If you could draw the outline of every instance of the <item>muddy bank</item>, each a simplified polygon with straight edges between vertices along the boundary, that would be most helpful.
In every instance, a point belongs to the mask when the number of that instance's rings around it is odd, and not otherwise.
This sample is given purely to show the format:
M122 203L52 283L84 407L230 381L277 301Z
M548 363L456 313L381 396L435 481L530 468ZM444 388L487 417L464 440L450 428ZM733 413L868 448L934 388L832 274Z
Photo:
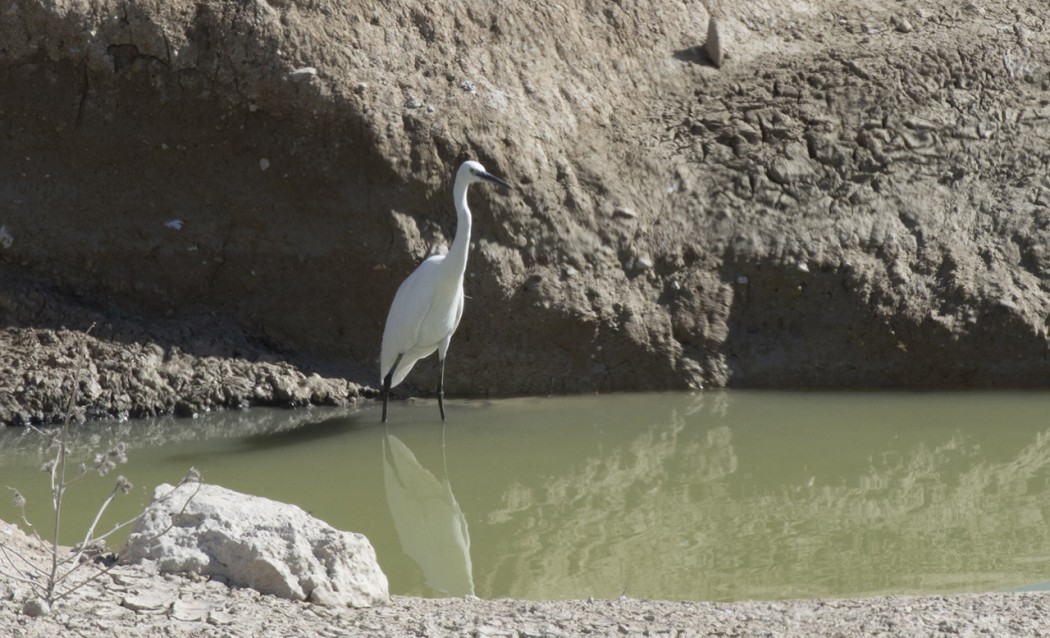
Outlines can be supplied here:
M168 318L146 317L106 303L94 303L62 294L39 280L13 275L0 267L0 323L7 327L0 329L0 422L11 425L59 423L68 411L75 422L92 419L125 420L165 414L188 417L215 409L239 409L254 406L301 407L307 405L352 406L374 391L352 380L367 377L354 367L307 360L290 353L278 351L246 336L229 317L203 312Z
M30 638L78 633L88 635L103 633L118 638L137 636L312 636L347 633L358 636L494 636L519 638L545 636L621 635L716 636L869 636L892 635L924 636L961 635L1029 636L1039 634L1050 620L1045 593L1001 593L963 596L879 597L866 599L720 603L652 601L632 599L569 601L480 600L476 598L428 599L394 596L389 604L368 609L329 608L267 596L249 589L233 589L213 580L159 574L148 565L119 567L56 605L47 616L32 617L23 612L28 589L7 579L0 583L0 634ZM0 539L7 548L41 564L46 558L18 530L0 521Z
M475 219L465 316L448 358L446 391L461 396L711 387L1047 387L1048 381L1050 158L1050 37L1041 0L992 4L878 1L852 7L825 0L708 4L647 2L626 7L539 3L526 11L456 1L439 10L408 0L369 7L310 1L151 0L50 3L14 0L0 15L0 262L11 275L32 277L96 307L171 327L171 335L128 339L93 348L94 365L123 378L99 385L114 396L85 411L118 416L274 401L348 401L360 384L373 384L384 315L398 284L434 244L449 242L454 232L449 180L458 162L472 156L519 187L514 193L472 192ZM28 379L8 364L5 422L53 419L56 382ZM48 318L25 314L9 328L85 327L59 304ZM725 62L717 69L701 47L711 14L717 16ZM409 391L436 387L433 364L410 377ZM6 337L23 353L40 335ZM140 366L159 378L139 384L131 371ZM327 361L318 382L305 361ZM241 341L265 345L243 359Z

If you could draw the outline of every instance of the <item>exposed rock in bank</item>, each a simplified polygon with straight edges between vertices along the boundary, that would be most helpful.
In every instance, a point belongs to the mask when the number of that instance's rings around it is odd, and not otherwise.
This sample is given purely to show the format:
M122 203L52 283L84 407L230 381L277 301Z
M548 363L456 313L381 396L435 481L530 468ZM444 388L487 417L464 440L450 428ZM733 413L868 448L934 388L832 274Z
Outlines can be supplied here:
M205 484L182 484L176 492L170 484L156 487L152 502L136 525L120 553L120 561L127 564L154 561L162 573L195 574L216 578L236 587L248 587L265 594L322 605L363 607L386 602L389 597L387 579L377 563L374 550L365 536L335 529L295 506L235 492L218 486Z
M709 20L706 40L704 44L705 51L712 64L716 67L721 68L724 62L725 54L722 42L722 37L720 33L717 17L711 16Z

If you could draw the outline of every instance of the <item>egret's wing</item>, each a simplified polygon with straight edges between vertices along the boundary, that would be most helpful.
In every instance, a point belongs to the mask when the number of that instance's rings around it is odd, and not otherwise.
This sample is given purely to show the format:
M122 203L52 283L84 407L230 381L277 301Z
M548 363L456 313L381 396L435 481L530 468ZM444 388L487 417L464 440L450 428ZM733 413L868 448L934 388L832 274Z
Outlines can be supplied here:
M389 310L383 336L381 352L381 378L386 378L399 354L404 355L398 368L406 373L420 356L413 357L412 352L420 347L419 338L420 328L432 304L437 277L442 256L432 256L423 262L400 285Z
M464 294L461 286L459 287L453 310L453 316L451 320L451 327L440 343L439 348L439 355L443 360L450 345L451 339L461 320L463 314L464 304Z
M454 324L453 323L452 333L457 329L462 317L465 303L462 287L460 287L457 301Z

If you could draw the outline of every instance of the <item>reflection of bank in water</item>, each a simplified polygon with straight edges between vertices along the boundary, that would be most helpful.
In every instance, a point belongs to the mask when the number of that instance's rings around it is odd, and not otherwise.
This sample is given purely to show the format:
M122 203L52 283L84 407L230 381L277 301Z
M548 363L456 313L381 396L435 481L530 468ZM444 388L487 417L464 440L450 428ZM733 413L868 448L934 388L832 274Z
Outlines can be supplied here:
M422 570L427 585L446 594L456 596L474 594L469 532L466 520L453 494L445 468L444 481L440 482L432 473L423 468L409 448L398 438L387 433L383 445L383 479L387 501L402 549Z
M474 526L478 590L482 595L521 598L615 597L625 590L631 596L713 600L995 590L1047 579L1050 553L1050 436L1045 417L1050 394L912 394L854 393L739 393L722 413L669 400L670 413L652 408L649 416L615 426L628 408L607 397L591 428L557 426L558 446L543 447L543 431L528 432L545 456L529 459L522 450L517 461L530 467L515 471L506 460L498 466L506 477L496 506L471 512L488 525ZM461 490L460 497L485 506Z

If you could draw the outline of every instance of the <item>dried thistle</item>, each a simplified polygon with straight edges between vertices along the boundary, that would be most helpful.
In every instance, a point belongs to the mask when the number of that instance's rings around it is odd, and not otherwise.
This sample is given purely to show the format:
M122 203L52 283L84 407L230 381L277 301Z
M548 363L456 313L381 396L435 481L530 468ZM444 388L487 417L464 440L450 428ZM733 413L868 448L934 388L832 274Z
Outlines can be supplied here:
M31 532L34 539L49 551L50 566L38 567L0 542L0 583L7 579L27 584L37 598L48 608L56 602L72 594L86 584L106 574L115 563L104 565L90 559L105 551L105 539L133 524L143 516L143 512L103 533L95 533L109 506L118 494L128 494L134 487L124 475L117 476L113 489L97 509L93 520L84 532L83 539L69 556L59 547L59 534L66 491L71 483L91 473L106 474L127 461L127 445L121 441L105 452L94 456L92 463L79 463L79 473L67 473L73 465L69 441L70 425L73 420L75 401L81 373L88 364L89 354L84 343L80 345L79 353L81 358L68 386L70 390L64 422L59 429L45 431L29 426L44 438L49 450L54 449L54 458L42 464L41 470L50 474L51 496L53 518L52 535L44 541L28 519L25 512L26 498L12 487L14 506L20 510L22 522ZM73 578L82 565L95 565L98 569L83 578ZM192 468L183 482L200 481L199 472ZM183 505L184 511L196 492Z
M123 464L127 463L127 448L125 442L119 442L116 446L109 451L108 454L112 460L119 464Z
M94 465L92 469L97 472L100 476L105 476L119 464L123 464L127 462L127 448L124 442L117 443L117 445L103 453L96 454L94 458Z

